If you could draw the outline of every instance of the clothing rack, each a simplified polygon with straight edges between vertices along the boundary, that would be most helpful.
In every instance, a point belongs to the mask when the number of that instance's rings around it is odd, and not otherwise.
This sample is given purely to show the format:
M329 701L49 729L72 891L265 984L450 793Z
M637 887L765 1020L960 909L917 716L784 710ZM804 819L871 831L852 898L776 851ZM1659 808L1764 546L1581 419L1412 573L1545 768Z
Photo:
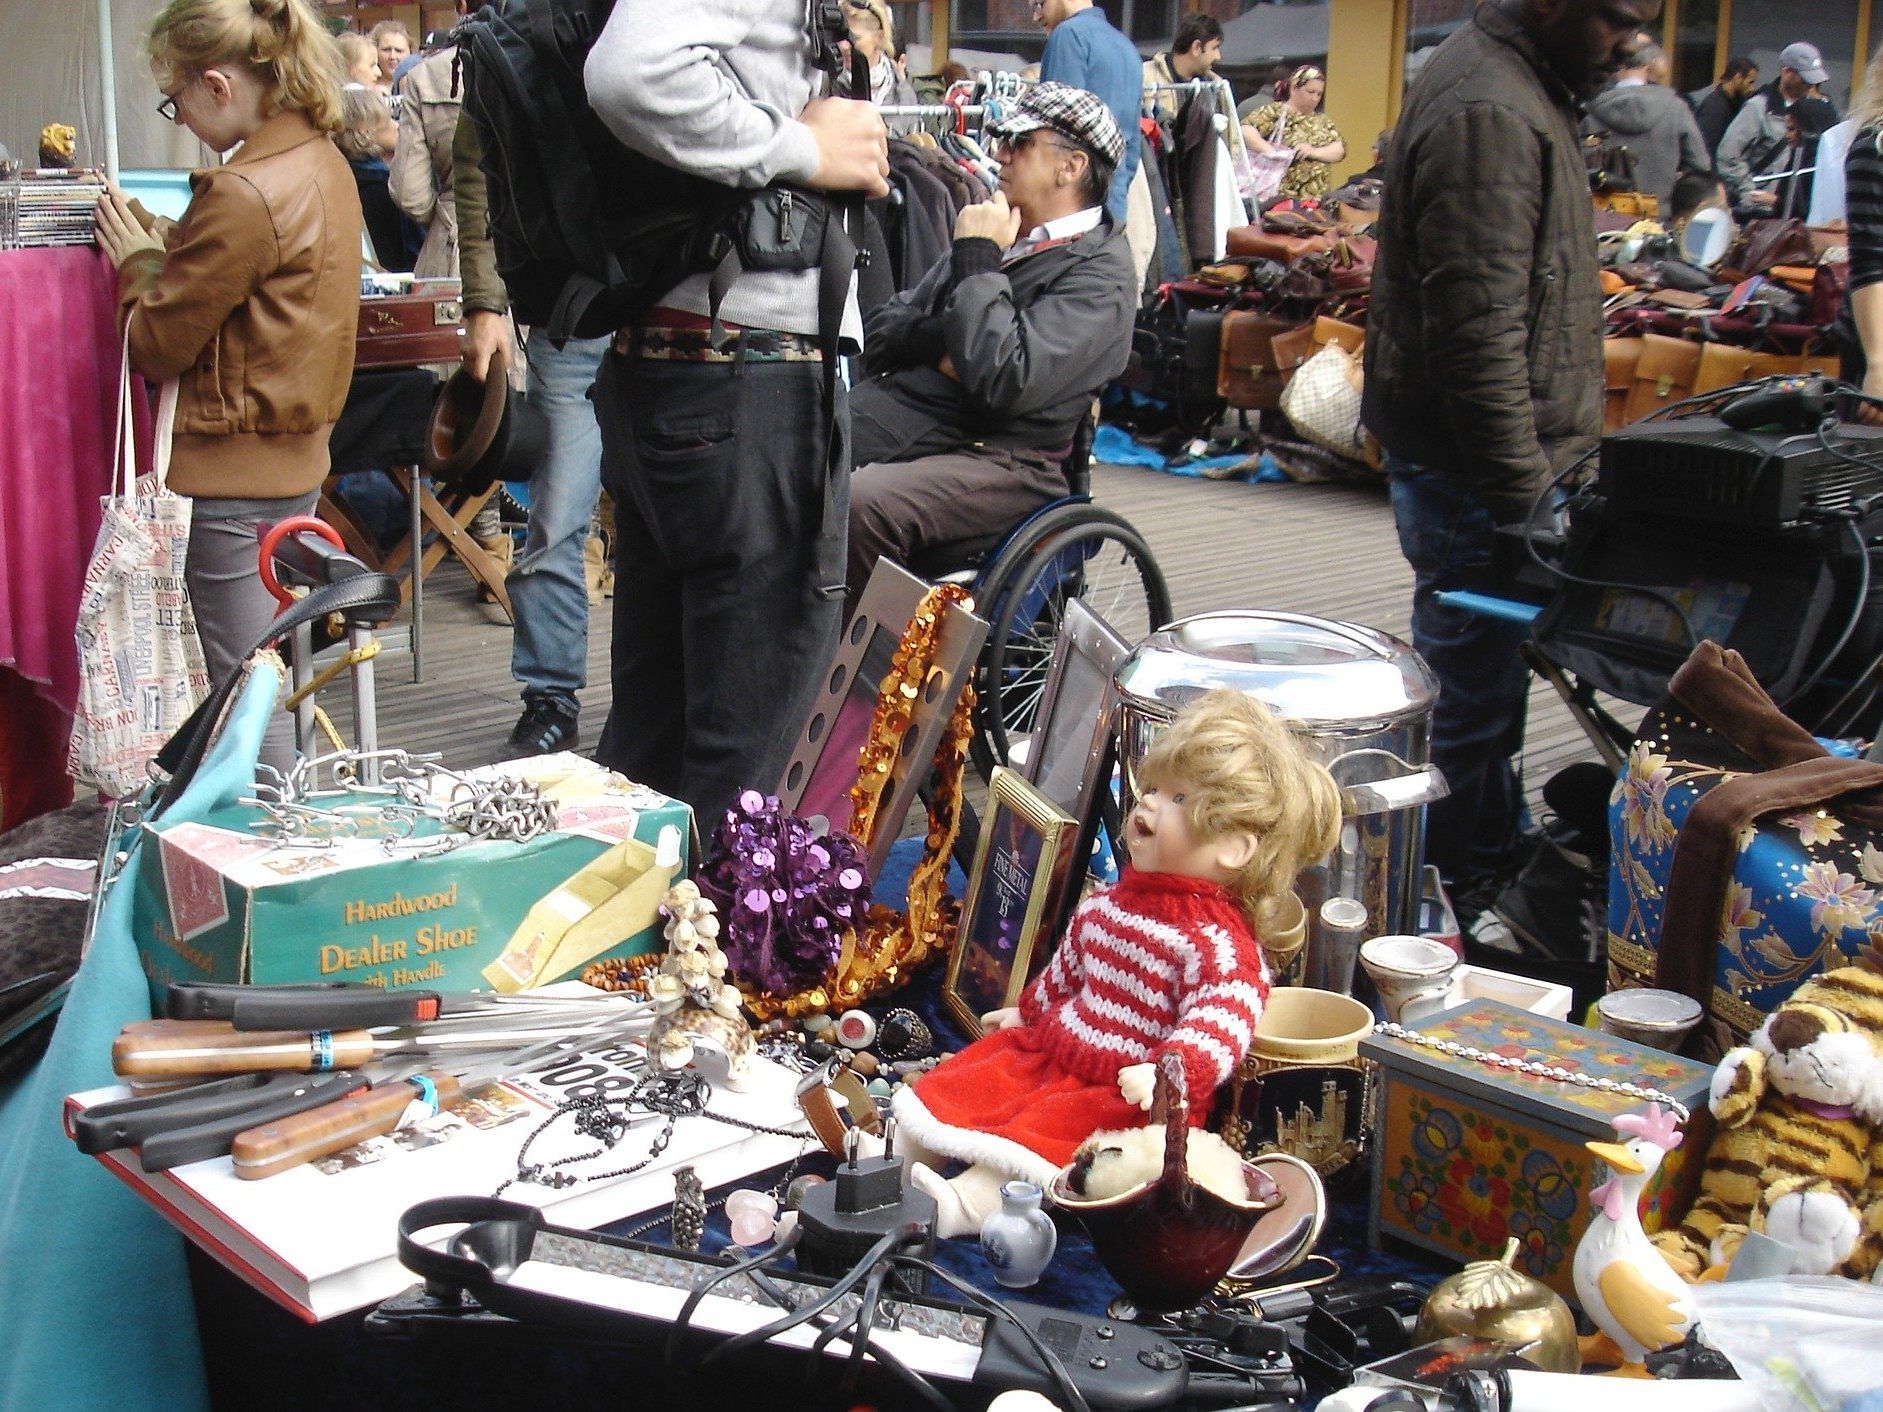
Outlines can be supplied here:
M1209 92L1216 94L1218 113L1227 118L1227 129L1224 136L1240 178L1240 183L1245 192L1253 185L1253 173L1249 163L1248 148L1243 138L1233 92L1226 79L1197 77L1189 80L1147 83L1142 87L1146 97L1164 93L1177 93L1194 96Z

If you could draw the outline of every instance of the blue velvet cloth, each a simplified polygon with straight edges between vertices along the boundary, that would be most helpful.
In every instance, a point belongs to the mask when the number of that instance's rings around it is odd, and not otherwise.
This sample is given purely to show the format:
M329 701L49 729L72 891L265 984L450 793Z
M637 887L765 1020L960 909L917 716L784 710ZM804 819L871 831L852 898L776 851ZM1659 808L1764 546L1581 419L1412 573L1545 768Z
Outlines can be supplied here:
M123 1024L150 1017L149 990L133 938L132 911L138 869L150 861L132 832L130 858L104 898L92 941L43 1060L0 1098L0 1330L0 1407L190 1408L208 1405L180 1233L93 1159L79 1153L61 1129L64 1096L112 1084L111 1044ZM194 780L164 816L179 823L194 820L251 790L260 742L281 681L276 669L259 666Z

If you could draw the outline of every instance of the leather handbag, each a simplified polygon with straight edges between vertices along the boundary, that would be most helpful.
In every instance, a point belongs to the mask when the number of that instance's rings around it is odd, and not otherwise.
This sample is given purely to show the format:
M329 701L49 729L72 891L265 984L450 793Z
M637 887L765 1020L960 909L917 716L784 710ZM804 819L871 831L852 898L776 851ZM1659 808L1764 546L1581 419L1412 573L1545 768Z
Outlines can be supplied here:
M1274 361L1284 389L1296 370L1318 350L1320 343L1316 338L1316 324L1303 324L1297 328L1275 335L1271 341Z
M1365 341L1365 330L1361 326L1323 315L1315 320L1312 329L1313 341L1316 348L1333 342L1355 356L1361 354Z
M1217 391L1233 408L1269 410L1278 409L1283 382L1280 358L1274 346L1275 338L1299 328L1299 321L1283 319L1264 312L1246 310L1229 313L1223 320L1219 354Z
M1343 291L1370 287L1377 250L1377 242L1363 235L1337 239L1327 274L1327 280L1330 290Z
M1739 259L1727 261L1746 275L1763 273L1778 264L1815 264L1816 257L1807 228L1802 220L1795 218L1755 220L1746 227L1743 251Z
M1289 264L1306 255L1326 253L1334 249L1335 238L1327 235L1289 235L1270 232L1257 225L1246 225L1232 228L1227 233L1227 253L1230 258L1252 257L1273 260Z
M1761 376L1756 369L1764 355L1749 349L1713 342L1701 345L1700 359L1692 384L1694 394L1710 392Z
M1643 345L1641 337L1611 337L1604 340L1605 369L1604 432L1614 431L1627 423L1626 406L1634 384L1636 371Z
M1704 345L1688 340L1650 333L1643 336L1643 344L1637 364L1634 383L1624 409L1625 421L1630 423L1692 395Z
M1265 229L1275 234L1301 236L1332 235L1337 232L1338 222L1318 211L1302 209L1282 209L1278 207L1263 212L1261 222Z
M1848 297L1850 274L1848 261L1825 261L1816 267L1809 295L1810 302L1809 319L1814 324L1824 328L1836 321Z
M435 363L456 363L461 357L463 312L461 296L457 295L405 295L362 298L359 303L355 358L357 368L416 368Z
M1848 261L1848 230L1840 227L1808 226L1807 236L1818 263L1827 259Z

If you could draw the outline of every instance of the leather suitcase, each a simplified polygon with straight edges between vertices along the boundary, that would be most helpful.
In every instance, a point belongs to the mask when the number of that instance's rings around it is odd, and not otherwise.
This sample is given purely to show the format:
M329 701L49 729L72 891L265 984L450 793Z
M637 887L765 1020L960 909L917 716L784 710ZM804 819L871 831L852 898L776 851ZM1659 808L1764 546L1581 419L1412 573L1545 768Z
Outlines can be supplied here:
M1223 320L1219 353L1217 392L1234 408L1261 410L1277 410L1284 381L1281 362L1274 345L1276 337L1290 334L1301 324L1256 311L1243 310L1229 313Z
M1286 265L1305 255L1330 252L1335 248L1335 238L1330 236L1300 236L1272 233L1257 225L1232 227L1227 233L1227 253L1230 258L1247 257L1270 259Z
M428 364L457 361L461 355L463 310L461 294L432 296L375 296L360 299L355 359L356 368L420 367Z

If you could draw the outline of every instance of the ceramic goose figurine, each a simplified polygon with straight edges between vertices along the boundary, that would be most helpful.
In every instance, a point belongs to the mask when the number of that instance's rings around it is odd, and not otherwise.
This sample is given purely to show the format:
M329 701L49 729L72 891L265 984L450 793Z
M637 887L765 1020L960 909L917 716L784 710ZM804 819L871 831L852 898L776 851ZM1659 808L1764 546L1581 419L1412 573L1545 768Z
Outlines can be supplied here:
M1585 1348L1585 1361L1609 1362L1617 1356L1625 1368L1639 1368L1647 1353L1681 1342L1694 1319L1689 1288L1651 1244L1640 1222L1637 1202L1663 1160L1683 1140L1674 1117L1653 1104L1647 1113L1622 1115L1613 1124L1625 1143L1588 1142L1585 1147L1609 1165L1611 1178L1590 1192L1591 1220L1574 1253L1573 1284L1586 1314L1612 1343Z

